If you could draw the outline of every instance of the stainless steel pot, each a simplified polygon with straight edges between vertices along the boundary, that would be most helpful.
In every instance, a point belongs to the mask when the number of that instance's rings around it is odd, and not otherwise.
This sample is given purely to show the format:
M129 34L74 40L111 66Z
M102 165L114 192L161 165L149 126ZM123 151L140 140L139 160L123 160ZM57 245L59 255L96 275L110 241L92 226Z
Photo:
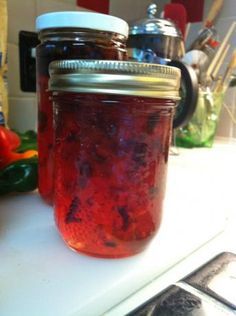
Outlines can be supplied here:
M184 54L184 43L182 35L180 31L172 21L158 18L155 17L157 13L157 5L153 3L148 6L147 11L148 18L142 19L137 21L130 25L129 37L127 45L128 47L129 59L142 62L149 62L156 63L165 64L172 60L178 60L182 58Z

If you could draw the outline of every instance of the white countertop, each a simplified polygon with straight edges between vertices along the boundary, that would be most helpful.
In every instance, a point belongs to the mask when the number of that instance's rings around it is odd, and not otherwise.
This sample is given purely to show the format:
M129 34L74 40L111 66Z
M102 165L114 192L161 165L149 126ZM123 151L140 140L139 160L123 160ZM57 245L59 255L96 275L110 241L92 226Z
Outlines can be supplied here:
M74 253L66 247L60 238L54 224L52 209L44 204L36 193L0 198L0 315L13 316L17 315L32 316L95 316L104 314L121 315L121 310L108 311L134 293L138 294L138 290L150 282L166 277L177 263L187 258L190 262L197 250L211 240L217 239L226 227L226 218L230 218L230 223L234 216L236 191L235 187L236 175L236 144L217 143L212 149L181 149L179 156L170 156L167 188L163 222L159 233L145 252L130 258L122 259L100 259ZM232 239L231 235L225 242L226 249Z

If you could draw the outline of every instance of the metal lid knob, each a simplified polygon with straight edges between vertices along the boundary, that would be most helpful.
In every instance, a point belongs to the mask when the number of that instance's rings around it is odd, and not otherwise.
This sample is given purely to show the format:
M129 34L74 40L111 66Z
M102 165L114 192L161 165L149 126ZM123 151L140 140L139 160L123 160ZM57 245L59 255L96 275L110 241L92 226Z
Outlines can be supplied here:
M147 10L147 14L150 19L153 18L155 18L157 13L157 5L155 3L151 3L148 7Z
M182 39L182 35L178 28L176 26L172 21L159 18L156 16L158 12L157 8L157 4L153 3L152 3L148 6L147 11L147 13L148 17L134 22L130 25L129 34L130 35L138 35L143 34L141 35L147 34L168 36L173 37L177 37L181 39Z

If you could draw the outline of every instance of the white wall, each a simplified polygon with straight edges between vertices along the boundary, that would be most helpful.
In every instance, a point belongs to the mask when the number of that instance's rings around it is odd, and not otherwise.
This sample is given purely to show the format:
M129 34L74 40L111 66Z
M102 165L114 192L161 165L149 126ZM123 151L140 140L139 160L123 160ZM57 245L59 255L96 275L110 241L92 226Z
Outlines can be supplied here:
M234 21L236 21L236 0L224 0L224 4L215 25L218 33L218 38L220 42L223 40L229 28ZM236 126L233 122L228 113L226 109L223 107L221 112L220 119L217 131L217 135L223 137L232 137L236 138ZM225 103L236 119L236 88L232 88L227 91L225 98ZM224 62L220 70L220 74L224 73L228 63L233 51L236 47L236 29L230 39L230 50L226 57ZM195 38L202 27L202 23L194 23L191 27L189 37L187 41L187 47L194 37ZM205 0L204 11L204 20L207 15L214 0Z
M75 7L76 0L26 0L22 1L18 0L8 0L8 13L9 17L8 34L8 64L9 106L9 124L12 128L23 131L30 129L36 129L37 113L37 106L35 93L23 93L20 88L19 65L18 35L20 30L29 31L35 31L35 18L42 13L53 11L76 10L85 10L87 9ZM118 16L128 21L129 22L144 17L146 14L146 8L150 1L148 0L110 0L110 14ZM166 1L162 0L158 3L163 3ZM160 4L160 12L162 9L162 5Z
M20 89L19 80L18 35L20 30L34 31L34 25L36 16L42 13L50 11L67 10L76 10L75 0L26 0L22 1L16 0L8 0L9 26L9 41L8 45L9 53L9 93L10 99L9 120L10 126L21 130L25 130L36 127L36 117L37 109L35 93L23 93ZM110 14L121 17L129 22L142 18L146 16L146 9L151 0L110 0ZM236 0L225 0L224 7L221 11L220 16L216 25L219 33L219 39L222 40L231 23L236 20ZM236 127L232 122L227 112L223 108L221 115L218 131L218 135L227 137L232 136L236 137ZM226 98L226 102L236 117L236 100L235 89L231 89L227 94ZM201 23L196 23L191 28L190 37L189 41L196 36L201 27ZM165 0L156 0L159 12L163 11L163 5L171 1ZM215 0L205 0L204 16L206 16L211 4ZM236 47L236 31L231 42L231 50ZM227 65L228 56L225 61L223 68Z
M218 32L220 41L222 41L231 24L236 21L236 0L224 0L224 5L220 13L219 18L216 23L216 27ZM218 136L227 137L232 137L236 138L236 126L233 122L225 108L223 106L221 113L221 115L217 133ZM225 103L233 114L236 119L236 88L228 89L225 99ZM232 53L236 48L236 28L230 40L231 47L230 51L226 57L225 61L222 66L220 72L223 73L229 61L229 59ZM205 0L205 5L204 12L205 18L208 12L211 5L214 0Z
M117 15L125 19L129 22L146 16L146 8L151 1L147 0L113 0L110 8L111 14ZM228 29L233 21L236 21L236 0L224 0L224 5L221 11L216 24L219 36L219 40L222 41ZM228 137L236 137L236 125L232 121L227 111L223 107L221 114L220 120L217 132L217 136ZM236 118L236 88L228 90L225 99L225 103L230 109ZM202 23L194 23L191 27L187 45L195 38L202 27ZM236 30L231 38L231 48L220 71L222 74L226 66L230 56L232 52L236 47ZM205 19L214 0L205 0L204 11L204 17ZM170 2L170 0L155 0L158 6L158 11L161 12L165 4Z
M127 21L129 23L136 20L147 17L146 16L146 10L151 1L149 0L111 0L110 3L110 14L113 15L120 17ZM161 9L160 7L160 11L161 13Z
M75 0L26 0L22 1L18 0L8 0L8 56L8 75L9 97L9 123L10 127L23 131L30 129L36 129L37 113L36 93L23 93L20 88L19 67L19 60L18 37L19 31L23 30L26 31L35 31L35 20L37 16L43 13L52 11L75 10L77 9ZM84 10L82 7L80 10Z

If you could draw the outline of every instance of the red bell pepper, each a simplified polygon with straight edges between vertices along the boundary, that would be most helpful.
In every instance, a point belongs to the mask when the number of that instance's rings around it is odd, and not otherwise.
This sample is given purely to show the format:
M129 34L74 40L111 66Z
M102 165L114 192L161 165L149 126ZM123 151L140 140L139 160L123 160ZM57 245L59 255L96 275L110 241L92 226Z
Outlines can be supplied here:
M32 157L37 156L37 151L33 150L29 150L23 153L18 153L14 151L19 147L21 143L20 139L18 135L12 131L2 126L0 126L0 169L4 168L5 167L13 162L18 160L27 159Z
M2 126L0 126L0 147L9 148L10 150L14 150L18 148L20 145L21 141L19 136L14 132L9 129L6 128Z

